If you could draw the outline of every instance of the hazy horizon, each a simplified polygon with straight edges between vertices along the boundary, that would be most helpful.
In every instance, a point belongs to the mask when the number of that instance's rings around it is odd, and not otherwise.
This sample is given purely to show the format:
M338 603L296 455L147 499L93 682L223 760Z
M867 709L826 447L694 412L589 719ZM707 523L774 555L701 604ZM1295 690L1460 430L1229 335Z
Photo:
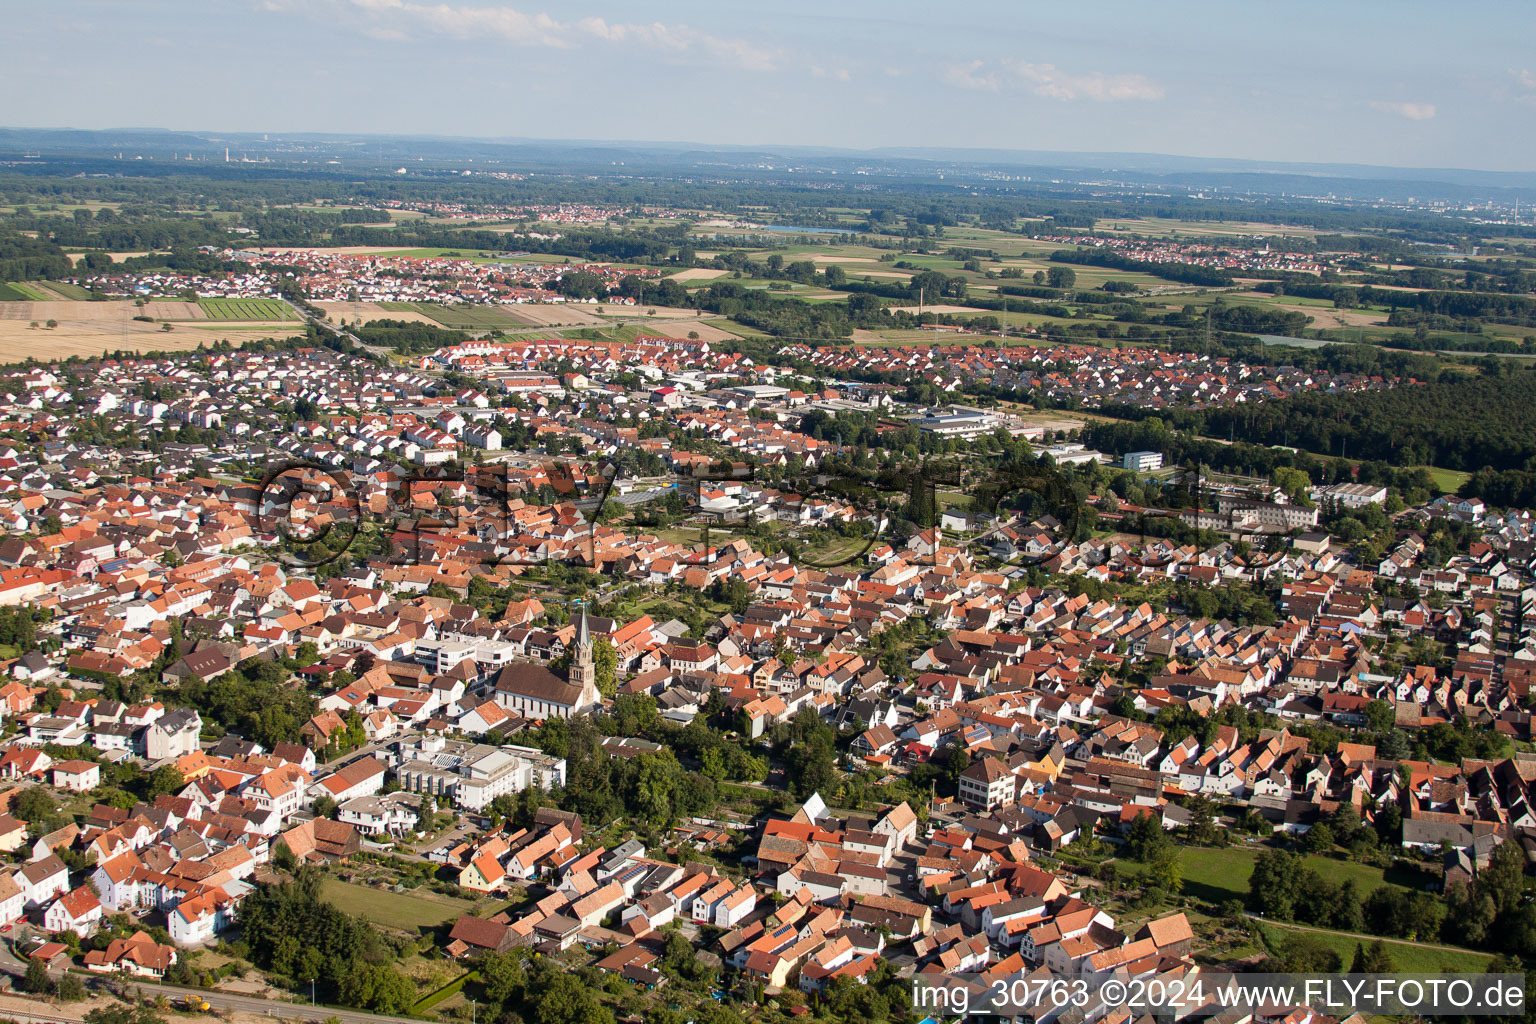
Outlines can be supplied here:
M926 5L855 0L833 10L801 0L750 10L692 0L657 0L639 21L633 5L597 0L551 6L490 0L232 0L214 5L183 0L56 0L12 28L11 58L0 72L0 84L29 102L12 110L21 127L113 128L128 123L177 130L352 134L585 142L602 138L694 140L700 146L983 149L1077 153L1175 154L1210 159L1508 171L1536 169L1536 64L1526 43L1536 12L1480 0L1454 7L1413 2L1384 7L1299 0L1274 19L1267 10L1194 0L1160 6L1109 0L1086 9L990 1L966 10L964 21Z

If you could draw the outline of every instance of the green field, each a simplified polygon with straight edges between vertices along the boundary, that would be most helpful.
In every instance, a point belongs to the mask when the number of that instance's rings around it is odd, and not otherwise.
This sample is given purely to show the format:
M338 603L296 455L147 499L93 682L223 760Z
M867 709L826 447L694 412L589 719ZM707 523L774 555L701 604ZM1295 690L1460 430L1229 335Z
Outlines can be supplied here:
M460 249L436 247L427 247L396 251L382 251L371 254L388 258L395 257L411 259L443 258L464 260L482 264L509 263L569 264L578 265L594 261L560 255L540 253L520 253L510 256L498 256L493 253L502 250L485 250L469 248ZM604 261L606 265L621 266L637 266L632 264Z
M1246 900L1255 861L1264 848L1257 846L1234 846L1225 848L1187 847L1180 848L1179 859L1184 893L1215 906L1228 899ZM1419 888L1425 880L1423 876L1395 869L1386 869L1335 858L1315 855L1303 857L1305 865L1335 884L1352 879L1361 899L1383 884L1394 884L1409 888ZM1125 874L1140 874L1141 867L1132 862L1116 861L1117 868Z
M71 283L50 281L34 283L27 286L31 289L41 293L45 299L86 300L91 299L91 292L87 289Z
M210 320L234 321L283 321L293 319L286 304L277 299L229 299L205 298L197 302Z
M35 286L16 282L0 282L0 301L49 301L55 297L44 293Z
M1472 474L1458 469L1442 469L1438 466L1413 466L1414 469L1429 469L1429 475L1434 478L1436 487L1448 494L1454 494L1461 489L1461 485L1471 478Z
M441 257L470 259L484 257L484 253L477 249L416 248L407 250L389 251L382 251L375 253L367 253L363 255L376 255L386 257L415 258L434 258Z
M1406 940L1382 939L1396 971L1417 974L1448 972L1479 973L1485 971L1492 957L1488 954L1454 947L1439 947ZM1341 957L1345 971L1349 968L1358 944L1369 946L1378 937L1367 935L1308 928L1303 929L1266 921L1258 926L1271 950L1279 949L1288 935L1303 931Z
M410 931L423 927L431 928L456 919L463 914L471 913L476 906L474 902L429 892L397 893L327 877L323 880L322 893L325 899L347 913L362 916L380 925Z

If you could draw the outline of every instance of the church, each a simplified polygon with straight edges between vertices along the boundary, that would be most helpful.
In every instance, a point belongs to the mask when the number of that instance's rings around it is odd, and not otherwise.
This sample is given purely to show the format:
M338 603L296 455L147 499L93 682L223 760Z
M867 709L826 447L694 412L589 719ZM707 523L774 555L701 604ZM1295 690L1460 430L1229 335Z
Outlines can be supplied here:
M514 661L503 668L497 679L494 699L497 704L527 719L564 718L591 710L601 703L601 695L596 685L592 646L585 605L583 607L573 655L565 680L543 665Z

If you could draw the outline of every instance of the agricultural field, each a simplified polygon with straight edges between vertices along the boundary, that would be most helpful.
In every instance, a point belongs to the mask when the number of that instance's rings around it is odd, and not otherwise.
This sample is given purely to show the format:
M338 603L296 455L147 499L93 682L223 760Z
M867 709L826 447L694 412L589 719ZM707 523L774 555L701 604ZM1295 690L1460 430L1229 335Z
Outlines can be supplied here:
M518 306L514 315L521 319L524 323L539 327L576 326L598 326L607 322L591 310L597 307L562 304L527 304ZM613 307L602 307L607 310Z
M104 352L182 351L225 340L236 346L252 340L287 337L297 332L292 322L276 324L233 322L208 323L182 322L165 331L166 324L133 319L138 315L153 318L154 302L142 309L129 301L0 301L0 364L18 362L31 358L57 358L99 356ZM170 303L178 309L196 304Z
M208 314L198 302L180 300L160 299L146 302L140 309L137 315L148 316L156 320L167 321L205 321L209 319Z
M197 302L210 320L227 321L288 321L294 318L287 304L277 299L233 299L205 298Z
M416 254L428 251L406 246L385 247L373 246L327 246L314 248L274 247L252 246L252 251L267 253L274 255L287 255L315 251L321 251L332 254L373 255L382 255Z
M67 300L86 300L91 298L91 291L72 283L52 281L29 282L25 287L39 295L42 300L62 299Z
M410 302L382 302L376 304L391 318L397 313L412 313L427 317L441 326L452 329L479 332L499 330L524 330L532 322L498 306L448 306L432 303Z
M663 336L687 338L691 335L702 341L719 342L737 340L743 336L727 328L728 321L718 320L709 322L693 321L676 328L640 322L631 322L603 332L604 336L614 340L628 342L644 336Z
M708 316L705 312L690 308L655 306L620 306L599 304L606 316L630 319L690 320Z
M547 304L532 304L481 306L451 306L435 303L413 302L383 302L375 304L382 310L382 315L392 317L402 313L420 314L447 328L475 332L500 331L524 331L545 327L557 328L572 327L601 327L610 322L592 311L595 307L585 305Z
M0 282L0 302L23 302L46 301L52 297L37 289L35 285L26 284L17 282Z
M441 326L439 321L413 309L411 303L341 302L314 302L332 322L365 323L375 320L384 319Z
M921 306L915 305L895 306L887 307L897 312L920 313L929 313L941 315L953 315L980 316L997 315L995 311L974 307L970 307L961 305L929 303Z
M697 281L710 281L728 274L728 269L690 268L667 275L672 279L680 282Z
M1311 239L1322 233L1317 229L1260 222L1173 220L1157 218L1141 218L1113 217L1095 222L1095 232L1142 235L1151 237L1174 236L1227 236L1234 237L1275 236Z

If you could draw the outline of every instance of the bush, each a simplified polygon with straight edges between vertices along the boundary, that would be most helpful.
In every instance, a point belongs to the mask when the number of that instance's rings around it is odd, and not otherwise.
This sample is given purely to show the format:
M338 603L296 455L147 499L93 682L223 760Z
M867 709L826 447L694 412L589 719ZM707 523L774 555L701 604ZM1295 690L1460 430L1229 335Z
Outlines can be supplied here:
M77 975L67 972L60 978L57 988L57 995L59 999L66 1002L81 1001L87 997L85 985L82 979Z

